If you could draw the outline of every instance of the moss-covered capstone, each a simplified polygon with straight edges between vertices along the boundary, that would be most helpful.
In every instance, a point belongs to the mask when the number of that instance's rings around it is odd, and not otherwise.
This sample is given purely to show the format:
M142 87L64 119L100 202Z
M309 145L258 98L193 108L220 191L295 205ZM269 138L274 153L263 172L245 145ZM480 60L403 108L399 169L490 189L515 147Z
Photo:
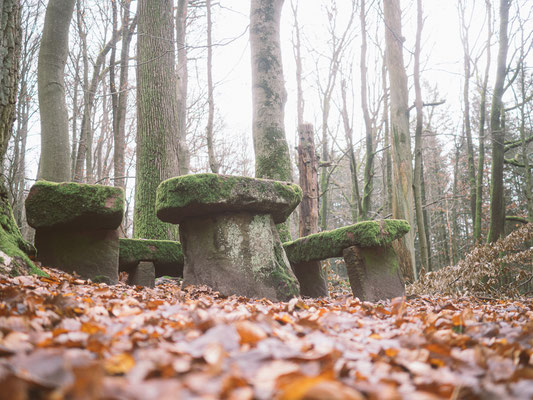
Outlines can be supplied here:
M175 241L163 240L137 239L121 238L119 241L120 252L119 253L119 271L132 271L137 268L138 264L144 261L153 262L155 269L155 277L166 276L180 277L183 276L183 268L184 260L181 243Z
M285 221L302 199L302 192L299 186L287 182L236 176L228 176L209 173L181 176L169 179L161 183L157 190L156 209L158 217L163 221L178 224L185 218L230 212L250 211L257 214L270 214L276 224Z
M379 221L366 221L334 230L317 233L289 242L283 244L287 256L291 263L296 263L322 260L330 258L343 256L343 250L351 246L368 247L382 246L387 245L406 234L410 228L408 222L404 220L381 220Z
M56 183L44 181L38 181L31 188L25 203L28 224L36 229L47 229L51 228L58 229L66 228L101 229L116 229L121 223L124 211L124 192L122 188L108 186L83 184L70 182L66 183Z

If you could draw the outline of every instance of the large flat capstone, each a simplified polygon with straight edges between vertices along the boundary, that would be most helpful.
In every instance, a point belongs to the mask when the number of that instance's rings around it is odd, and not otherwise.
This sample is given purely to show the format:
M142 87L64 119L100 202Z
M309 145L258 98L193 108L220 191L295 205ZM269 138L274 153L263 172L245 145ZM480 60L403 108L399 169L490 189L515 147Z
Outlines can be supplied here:
M108 186L73 183L56 183L44 181L38 181L31 188L25 203L28 224L36 229L116 229L121 223L124 210L124 192L122 188Z
M157 190L156 211L159 218L163 221L178 224L185 218L230 212L250 211L257 214L270 214L275 223L281 223L285 221L302 199L302 192L299 186L291 183L262 179L206 173L201 174L181 176L169 179L161 183Z
M406 234L410 228L409 223L404 220L382 220L378 221L366 221L334 230L317 233L289 242L284 243L283 245L288 258L291 263L297 263L322 260L335 257L342 257L344 249L354 246L365 247L374 247L387 245Z

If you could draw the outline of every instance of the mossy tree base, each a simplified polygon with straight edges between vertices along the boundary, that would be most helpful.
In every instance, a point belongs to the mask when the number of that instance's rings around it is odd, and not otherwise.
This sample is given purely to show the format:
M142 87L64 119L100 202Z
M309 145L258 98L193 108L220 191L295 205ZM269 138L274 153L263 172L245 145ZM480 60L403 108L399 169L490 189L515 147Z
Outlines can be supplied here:
M348 248L343 251L343 256L345 261L350 283L354 297L357 297L363 301L376 301L389 299L405 295L405 290L400 271L398 258L392 246L388 245L387 246L371 247L363 247L353 246Z
M109 282L114 284L118 282L118 267L119 251L118 230L48 230L40 229L36 231L35 244L38 250L38 259L43 265L55 267L69 273L75 272L85 279L92 279L103 276L109 278Z
M272 217L266 213L258 215L248 212L237 212L201 217L187 218L180 223L180 232L185 260L184 273L184 285L207 285L225 295L238 295L255 298L267 298L274 301L285 301L299 295L299 284L291 269L280 240Z
M6 190L2 180L0 180L0 253L0 273L7 274L12 276L31 273L46 276L46 274L35 266L27 255L35 255L35 248L30 244L24 240L16 224L8 198Z
M300 284L300 291L301 295L315 298L322 297L326 297L329 295L326 278L323 273L321 268L320 261L310 261L308 262L292 263L291 266Z

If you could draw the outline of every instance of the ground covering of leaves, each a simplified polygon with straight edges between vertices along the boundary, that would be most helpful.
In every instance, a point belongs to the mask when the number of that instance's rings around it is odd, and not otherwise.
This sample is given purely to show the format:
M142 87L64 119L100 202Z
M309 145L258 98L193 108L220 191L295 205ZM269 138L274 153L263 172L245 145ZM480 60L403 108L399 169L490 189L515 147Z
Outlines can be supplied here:
M0 277L0 399L236 399L505 399L509 398L528 399L533 397L533 300L511 301L419 297L410 299L399 298L380 304L362 302L348 294L337 294L327 299L292 300L286 304L235 297L223 298L204 287L182 289L175 283L165 283L153 289L120 285L93 284L53 270L46 270L51 277L22 276L14 278Z

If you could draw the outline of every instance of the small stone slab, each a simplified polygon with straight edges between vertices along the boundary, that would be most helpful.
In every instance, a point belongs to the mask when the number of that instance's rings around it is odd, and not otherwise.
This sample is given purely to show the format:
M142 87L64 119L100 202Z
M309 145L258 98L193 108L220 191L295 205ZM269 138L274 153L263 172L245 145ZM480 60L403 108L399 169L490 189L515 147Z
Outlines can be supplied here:
M377 221L366 221L345 227L333 230L310 235L293 241L284 243L283 245L289 261L293 264L310 261L317 261L335 257L342 257L344 249L353 246L365 247L384 246L401 237L409 231L410 227L407 221L403 220L394 220L389 219Z
M157 190L156 210L158 218L163 221L178 224L185 218L230 212L250 211L257 214L270 214L275 223L281 223L285 221L302 199L302 192L299 186L292 183L246 177L220 175L209 173L181 176L169 179L161 183Z
M327 280L322 270L320 261L306 261L308 262L292 263L291 264L292 269L300 284L300 295L314 298L327 297L329 293L327 285Z
M141 261L153 262L155 269L155 277L165 276L182 277L183 273L184 258L181 243L174 241L162 240L136 239L122 238L118 240L120 244L119 267L119 271L133 271Z
M391 245L376 247L365 247L353 246L344 250L343 254L353 295L364 301L369 301L374 302L393 298L403 296L405 293L404 285L401 277L398 258L394 250Z
M38 181L32 186L25 203L28 224L35 229L116 229L121 223L124 211L124 192L122 188L108 186L73 183L56 183L44 181Z

